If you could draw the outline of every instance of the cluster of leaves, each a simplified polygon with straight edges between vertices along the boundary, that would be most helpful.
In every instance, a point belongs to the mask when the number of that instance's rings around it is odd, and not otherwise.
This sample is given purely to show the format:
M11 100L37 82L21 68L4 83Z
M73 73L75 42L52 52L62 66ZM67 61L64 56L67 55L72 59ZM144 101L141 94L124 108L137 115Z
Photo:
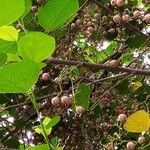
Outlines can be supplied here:
M143 51L149 55L147 51L149 47L149 35L148 30L150 21L146 21L141 18L133 18L127 22L117 23L113 15L118 14L123 15L127 13L132 14L136 9L149 15L150 7L148 2L138 0L126 1L124 7L112 7L111 1L65 0L6 0L0 2L0 100L0 138L1 142L0 147L15 148L30 150L34 150L51 149L55 150L80 149L112 149L123 149L134 150L136 146L140 149L148 150L150 141L149 130L150 126L149 107L149 81L145 76L131 75L126 74L126 77L117 78L113 78L116 74L121 76L121 73L115 72L115 66L113 72L94 70L89 70L85 68L69 67L62 65L54 65L43 61L52 56L61 59L81 61L92 63L104 63L108 64L112 60L119 60L123 66L129 66L135 69L148 68L149 66L144 63L145 59ZM61 99L59 103L59 99L63 95L67 95L71 97L71 102L67 102ZM27 137L26 130L32 130L32 137ZM58 98L56 104L49 100L55 96ZM124 50L119 50L120 46L129 46ZM8 121L12 116L16 121ZM144 140L142 142L138 140L141 136ZM139 57L135 58L134 55L139 53ZM114 79L105 83L110 78ZM110 15L107 11L114 13ZM19 143L20 139L23 144ZM139 8L142 4L143 8ZM146 33L142 32L146 29ZM37 145L32 147L32 144Z

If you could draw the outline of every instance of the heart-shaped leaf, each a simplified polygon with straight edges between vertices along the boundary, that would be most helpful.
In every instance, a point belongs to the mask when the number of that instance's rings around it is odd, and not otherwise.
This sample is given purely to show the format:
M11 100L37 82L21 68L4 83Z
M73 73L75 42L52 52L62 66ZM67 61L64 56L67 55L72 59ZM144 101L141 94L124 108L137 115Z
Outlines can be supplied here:
M55 47L55 39L52 37L41 32L31 32L29 33L24 36L19 40L18 45L19 52L24 59L28 59L33 60L36 62L40 62L47 58L47 57L51 56L54 51Z
M6 25L8 25L12 23L18 19L23 13L25 8L24 4L24 0L0 0L0 27Z
M39 23L47 30L52 31L64 26L64 25L68 20L73 17L79 8L78 0L52 0L48 2L40 9L39 14Z
M9 64L7 66L0 68L0 93L28 93L31 89L34 84L37 80L41 69L43 66L43 64L38 64L32 61L26 60L23 61L15 63Z

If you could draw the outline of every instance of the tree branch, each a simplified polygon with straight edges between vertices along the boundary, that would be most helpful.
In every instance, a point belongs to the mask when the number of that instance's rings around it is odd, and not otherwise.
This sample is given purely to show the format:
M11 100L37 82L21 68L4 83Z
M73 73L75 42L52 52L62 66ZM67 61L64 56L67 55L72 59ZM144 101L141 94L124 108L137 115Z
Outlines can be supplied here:
M116 71L121 72L125 72L130 74L139 75L150 76L150 71L138 69L127 68L123 67L119 67L113 68L108 65L100 64L95 64L84 62L79 61L67 60L61 60L53 58L50 58L46 60L46 63L49 64L55 64L59 65L58 64L70 66L85 67L90 69L105 70L112 72Z

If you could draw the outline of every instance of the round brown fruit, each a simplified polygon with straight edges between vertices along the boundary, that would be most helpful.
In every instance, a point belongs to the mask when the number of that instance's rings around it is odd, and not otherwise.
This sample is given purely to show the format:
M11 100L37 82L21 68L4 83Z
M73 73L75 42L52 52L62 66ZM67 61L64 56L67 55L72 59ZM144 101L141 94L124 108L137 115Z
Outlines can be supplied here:
M84 107L80 106L76 106L76 110L77 114L81 114L85 111Z
M124 14L126 15L123 15L122 19L124 20L122 21L126 23L129 22L131 18L130 17L128 14Z
M119 66L119 61L117 60L112 60L109 62L109 66L112 68L115 68Z
M122 21L122 19L120 15L118 14L117 14L113 17L113 21L116 23L119 23L119 25Z
M63 104L70 105L72 104L72 98L71 98L67 96L62 96L61 99L61 101Z
M111 0L111 4L112 6L116 6L116 0Z
M123 7L125 4L124 0L117 0L116 3L117 6L119 7Z
M134 18L138 19L139 17L140 19L141 14L139 10L135 10L133 13Z
M60 104L60 99L57 97L53 97L51 100L52 105L57 106Z
M128 142L127 145L127 150L135 150L136 149L136 145L132 142Z
M49 73L43 73L42 76L42 80L46 81L50 80L50 76Z
M138 139L138 143L142 145L143 144L145 144L146 140L144 136L140 136Z
M117 117L119 118L117 119L120 123L124 124L126 122L127 118L128 117L124 114L121 114Z
M150 23L150 13L149 13L144 16L144 20L146 23Z

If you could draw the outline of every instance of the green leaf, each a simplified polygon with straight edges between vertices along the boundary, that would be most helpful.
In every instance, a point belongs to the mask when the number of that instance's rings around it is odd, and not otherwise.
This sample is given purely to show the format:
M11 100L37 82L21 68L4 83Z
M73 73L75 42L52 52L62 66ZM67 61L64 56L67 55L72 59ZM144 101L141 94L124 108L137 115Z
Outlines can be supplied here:
M0 39L0 53L16 53L18 51L18 47L16 42L14 41L7 41Z
M0 27L6 25L8 25L16 21L23 13L25 8L24 4L24 0L1 0L0 3Z
M22 19L27 15L31 8L32 4L32 0L24 0L25 6L25 10L22 16L21 15L21 19Z
M7 54L7 62L14 62L21 61L21 60L17 55L13 54Z
M63 150L63 147L59 147L55 150Z
M40 62L47 58L47 57L51 56L54 51L55 47L55 39L52 37L41 32L31 32L29 33L24 36L19 40L18 45L19 52L24 59L28 59L33 60L36 62Z
M76 101L74 102L76 106L81 106L85 108L86 109L88 109L89 105L89 100L91 92L90 86L84 84L80 84L77 89L75 95L74 100Z
M60 116L56 116L54 117L53 117L45 127L48 128L55 126L60 120Z
M64 25L68 20L73 17L79 8L78 0L52 0L48 2L40 9L39 14L39 22L41 26L47 30L52 31L64 26Z
M144 145L143 150L150 150L150 144L149 144L145 146Z
M136 33L137 34L135 34L132 36L128 38L127 43L130 48L137 48L141 47L142 44L144 46L146 43L147 39L144 37Z
M3 53L0 53L0 67L4 65L7 60L7 54Z
M0 93L28 93L31 89L34 84L37 80L41 69L42 68L42 64L38 64L32 61L29 61L25 60L20 62L9 64L7 66L0 68Z
M18 37L18 33L17 29L12 26L2 26L4 27L0 27L0 38L7 41L17 41Z
M48 150L49 149L47 144L41 144L43 145L38 145L33 147L29 147L25 149L27 150Z

